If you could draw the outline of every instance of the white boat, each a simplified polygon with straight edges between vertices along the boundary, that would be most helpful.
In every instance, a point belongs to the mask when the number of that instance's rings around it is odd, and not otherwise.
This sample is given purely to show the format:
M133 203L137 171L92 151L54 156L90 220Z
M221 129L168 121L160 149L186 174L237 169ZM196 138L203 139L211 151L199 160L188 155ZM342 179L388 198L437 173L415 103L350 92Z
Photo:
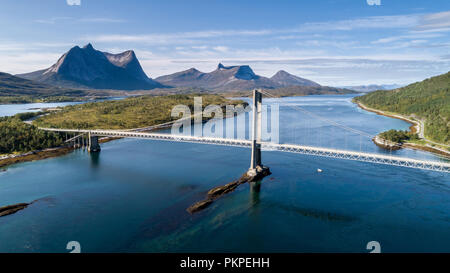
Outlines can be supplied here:
M323 170L319 168L318 167L317 172L321 173Z

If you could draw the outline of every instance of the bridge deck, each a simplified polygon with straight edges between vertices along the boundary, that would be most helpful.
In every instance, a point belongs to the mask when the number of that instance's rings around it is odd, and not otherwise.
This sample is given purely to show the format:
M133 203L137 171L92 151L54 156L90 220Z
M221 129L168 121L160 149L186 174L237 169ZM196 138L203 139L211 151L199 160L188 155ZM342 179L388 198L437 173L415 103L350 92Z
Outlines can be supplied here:
M445 162L420 160L408 158L385 155L381 154L360 152L344 150L307 146L292 144L276 144L265 142L261 143L263 149L268 150L296 153L334 158L367 162L390 165L437 171L450 173L450 163ZM136 132L116 130L94 130L72 129L39 128L48 131L74 133L88 133L97 136L136 138L169 141L196 143L244 147L251 148L251 140L230 139L226 138L205 137L182 135L176 135L142 132Z

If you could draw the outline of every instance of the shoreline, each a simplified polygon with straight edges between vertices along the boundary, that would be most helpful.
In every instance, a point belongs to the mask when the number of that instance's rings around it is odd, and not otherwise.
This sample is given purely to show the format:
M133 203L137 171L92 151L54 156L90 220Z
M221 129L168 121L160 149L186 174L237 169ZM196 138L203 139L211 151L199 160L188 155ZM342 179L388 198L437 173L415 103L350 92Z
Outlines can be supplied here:
M0 172L4 172L8 166L21 163L57 157L65 155L77 149L83 149L81 148L75 148L71 146L59 146L61 147L48 148L48 149L32 151L17 155L7 155L0 158ZM412 125L409 128L410 132L419 134L421 126L419 122L412 120L400 115L394 114L388 114L380 110L370 108L357 101L354 101L361 109L381 115L402 120ZM404 143L393 149L409 148L433 153L442 156L450 157L450 152L436 148L413 143ZM152 126L141 128L128 129L128 130L145 131L159 130L166 129L169 125L161 124L164 125L153 129ZM119 138L106 137L99 139L99 143L105 143ZM384 148L384 143L377 142L377 136L372 141L378 146Z
M384 116L388 117L402 120L412 125L409 128L410 132L413 133L421 134L421 126L420 122L415 121L401 115L397 114L388 114L380 110L374 109L366 106L360 102L354 101L355 104L362 109L371 112ZM429 152L442 156L450 157L450 151L446 151L441 149L423 145L412 143L403 143L399 148L407 148ZM377 146L383 145L374 141Z
M411 133L417 133L419 134L421 130L420 129L421 127L419 122L412 120L400 115L388 114L380 110L370 108L361 103L357 101L354 102L362 109L371 112L376 113L376 114L388 117L399 119L409 123L411 125L409 128Z
M62 146L37 150L26 152L14 154L15 153L0 155L0 173L6 171L6 167L15 164L33 161L50 158L62 156L67 154L71 152L76 149L81 149L81 147L75 147L68 145L63 144ZM174 121L170 120L162 124L148 126L139 128L123 129L125 131L135 131L140 132L153 131L157 131L166 129L170 128ZM103 137L99 139L99 143L103 143L111 141L117 139L121 139L116 137ZM28 119L22 122L32 125L33 120L47 114L41 114ZM222 118L228 118L228 114L225 110L225 105L223 102L221 105L222 110L225 111L225 116ZM213 117L210 117L205 120L203 117L202 123L204 123ZM249 104L245 102L241 102L245 107ZM196 115L189 117L190 120ZM239 111L238 114L242 114ZM61 110L57 108L56 109Z
M0 172L5 172L9 166L16 164L35 161L40 160L51 158L59 157L70 153L78 149L84 149L80 147L75 149L73 146L59 146L61 147L48 148L43 150L39 150L31 151L26 153L15 155L11 155L8 157L0 159ZM119 138L115 138L110 137L106 138L99 139L99 143L105 143Z
M49 148L42 150L37 150L24 153L16 155L10 154L11 155L0 156L0 173L6 171L9 166L16 164L34 161L57 157L65 155L77 149L84 149L80 147L75 148L72 146L61 146L59 147ZM157 127L151 126L146 127L127 129L123 129L126 131L135 131L139 132L152 131L157 131L167 129L171 127L171 124L161 124ZM99 139L99 144L104 143L112 141L121 138L117 137L104 137ZM206 120L202 120L202 124L208 121ZM224 116L224 118L228 118L228 116Z
M1 171L6 171L6 169L3 169L11 165L21 163L39 160L50 158L57 157L67 154L76 149L72 147L67 147L61 146L63 147L48 148L48 149L33 151L18 155L5 158L0 160L0 165Z

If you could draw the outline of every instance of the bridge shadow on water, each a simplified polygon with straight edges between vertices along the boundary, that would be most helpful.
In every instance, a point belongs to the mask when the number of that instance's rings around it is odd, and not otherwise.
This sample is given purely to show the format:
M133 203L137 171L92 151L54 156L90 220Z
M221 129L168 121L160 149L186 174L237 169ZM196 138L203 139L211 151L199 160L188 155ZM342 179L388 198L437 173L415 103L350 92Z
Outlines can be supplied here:
M98 152L91 152L93 153L89 153L91 161L91 166L94 168L98 168L100 163L100 153Z
M249 182L250 186L250 198L251 204L252 206L256 206L259 204L260 200L261 184L262 180L260 180L253 182Z

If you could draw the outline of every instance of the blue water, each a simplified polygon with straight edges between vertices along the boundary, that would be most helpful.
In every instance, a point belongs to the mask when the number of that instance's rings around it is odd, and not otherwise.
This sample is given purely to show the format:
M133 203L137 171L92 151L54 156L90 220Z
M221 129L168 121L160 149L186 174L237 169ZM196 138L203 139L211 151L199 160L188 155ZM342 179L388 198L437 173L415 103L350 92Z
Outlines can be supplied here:
M59 103L36 103L16 104L12 104L0 105L0 116L12 116L19 113L30 112L35 112L39 111L43 108L63 107L64 106L82 103L83 102L63 102Z
M450 252L450 179L449 174L398 167L269 151L263 151L263 163L271 168L273 174L262 181L259 190L257 186L242 185L234 192L218 200L205 210L192 216L185 211L188 206L204 197L207 190L238 178L249 166L250 150L245 148L129 139L123 139L103 144L101 152L96 156L80 150L62 157L15 165L0 173L0 205L39 200L16 214L0 218L0 252L68 252L65 248L68 241L79 241L83 252L343 252L367 252L366 245L369 241L379 241L383 252ZM331 134L328 125L310 120L304 115L284 105L297 104L317 114L365 132L374 133L393 128L407 129L409 125L403 121L380 116L359 109L351 103L351 96L311 96L305 97L264 100L265 104L280 102L281 142L306 144L355 150L365 149L383 153L371 141L336 129ZM394 153L418 158L439 159L427 153L405 149ZM323 169L323 173L317 173L317 168ZM309 130L312 137L305 137Z
M63 107L68 105L72 105L85 103L87 103L82 101L80 102L67 102L45 103L36 103L14 104L9 104L1 105L0 103L0 117L5 116L12 116L19 113L30 112L35 112L40 111L44 108L48 108ZM114 100L123 99L123 97L113 97L115 98L102 99L94 100L97 101Z

